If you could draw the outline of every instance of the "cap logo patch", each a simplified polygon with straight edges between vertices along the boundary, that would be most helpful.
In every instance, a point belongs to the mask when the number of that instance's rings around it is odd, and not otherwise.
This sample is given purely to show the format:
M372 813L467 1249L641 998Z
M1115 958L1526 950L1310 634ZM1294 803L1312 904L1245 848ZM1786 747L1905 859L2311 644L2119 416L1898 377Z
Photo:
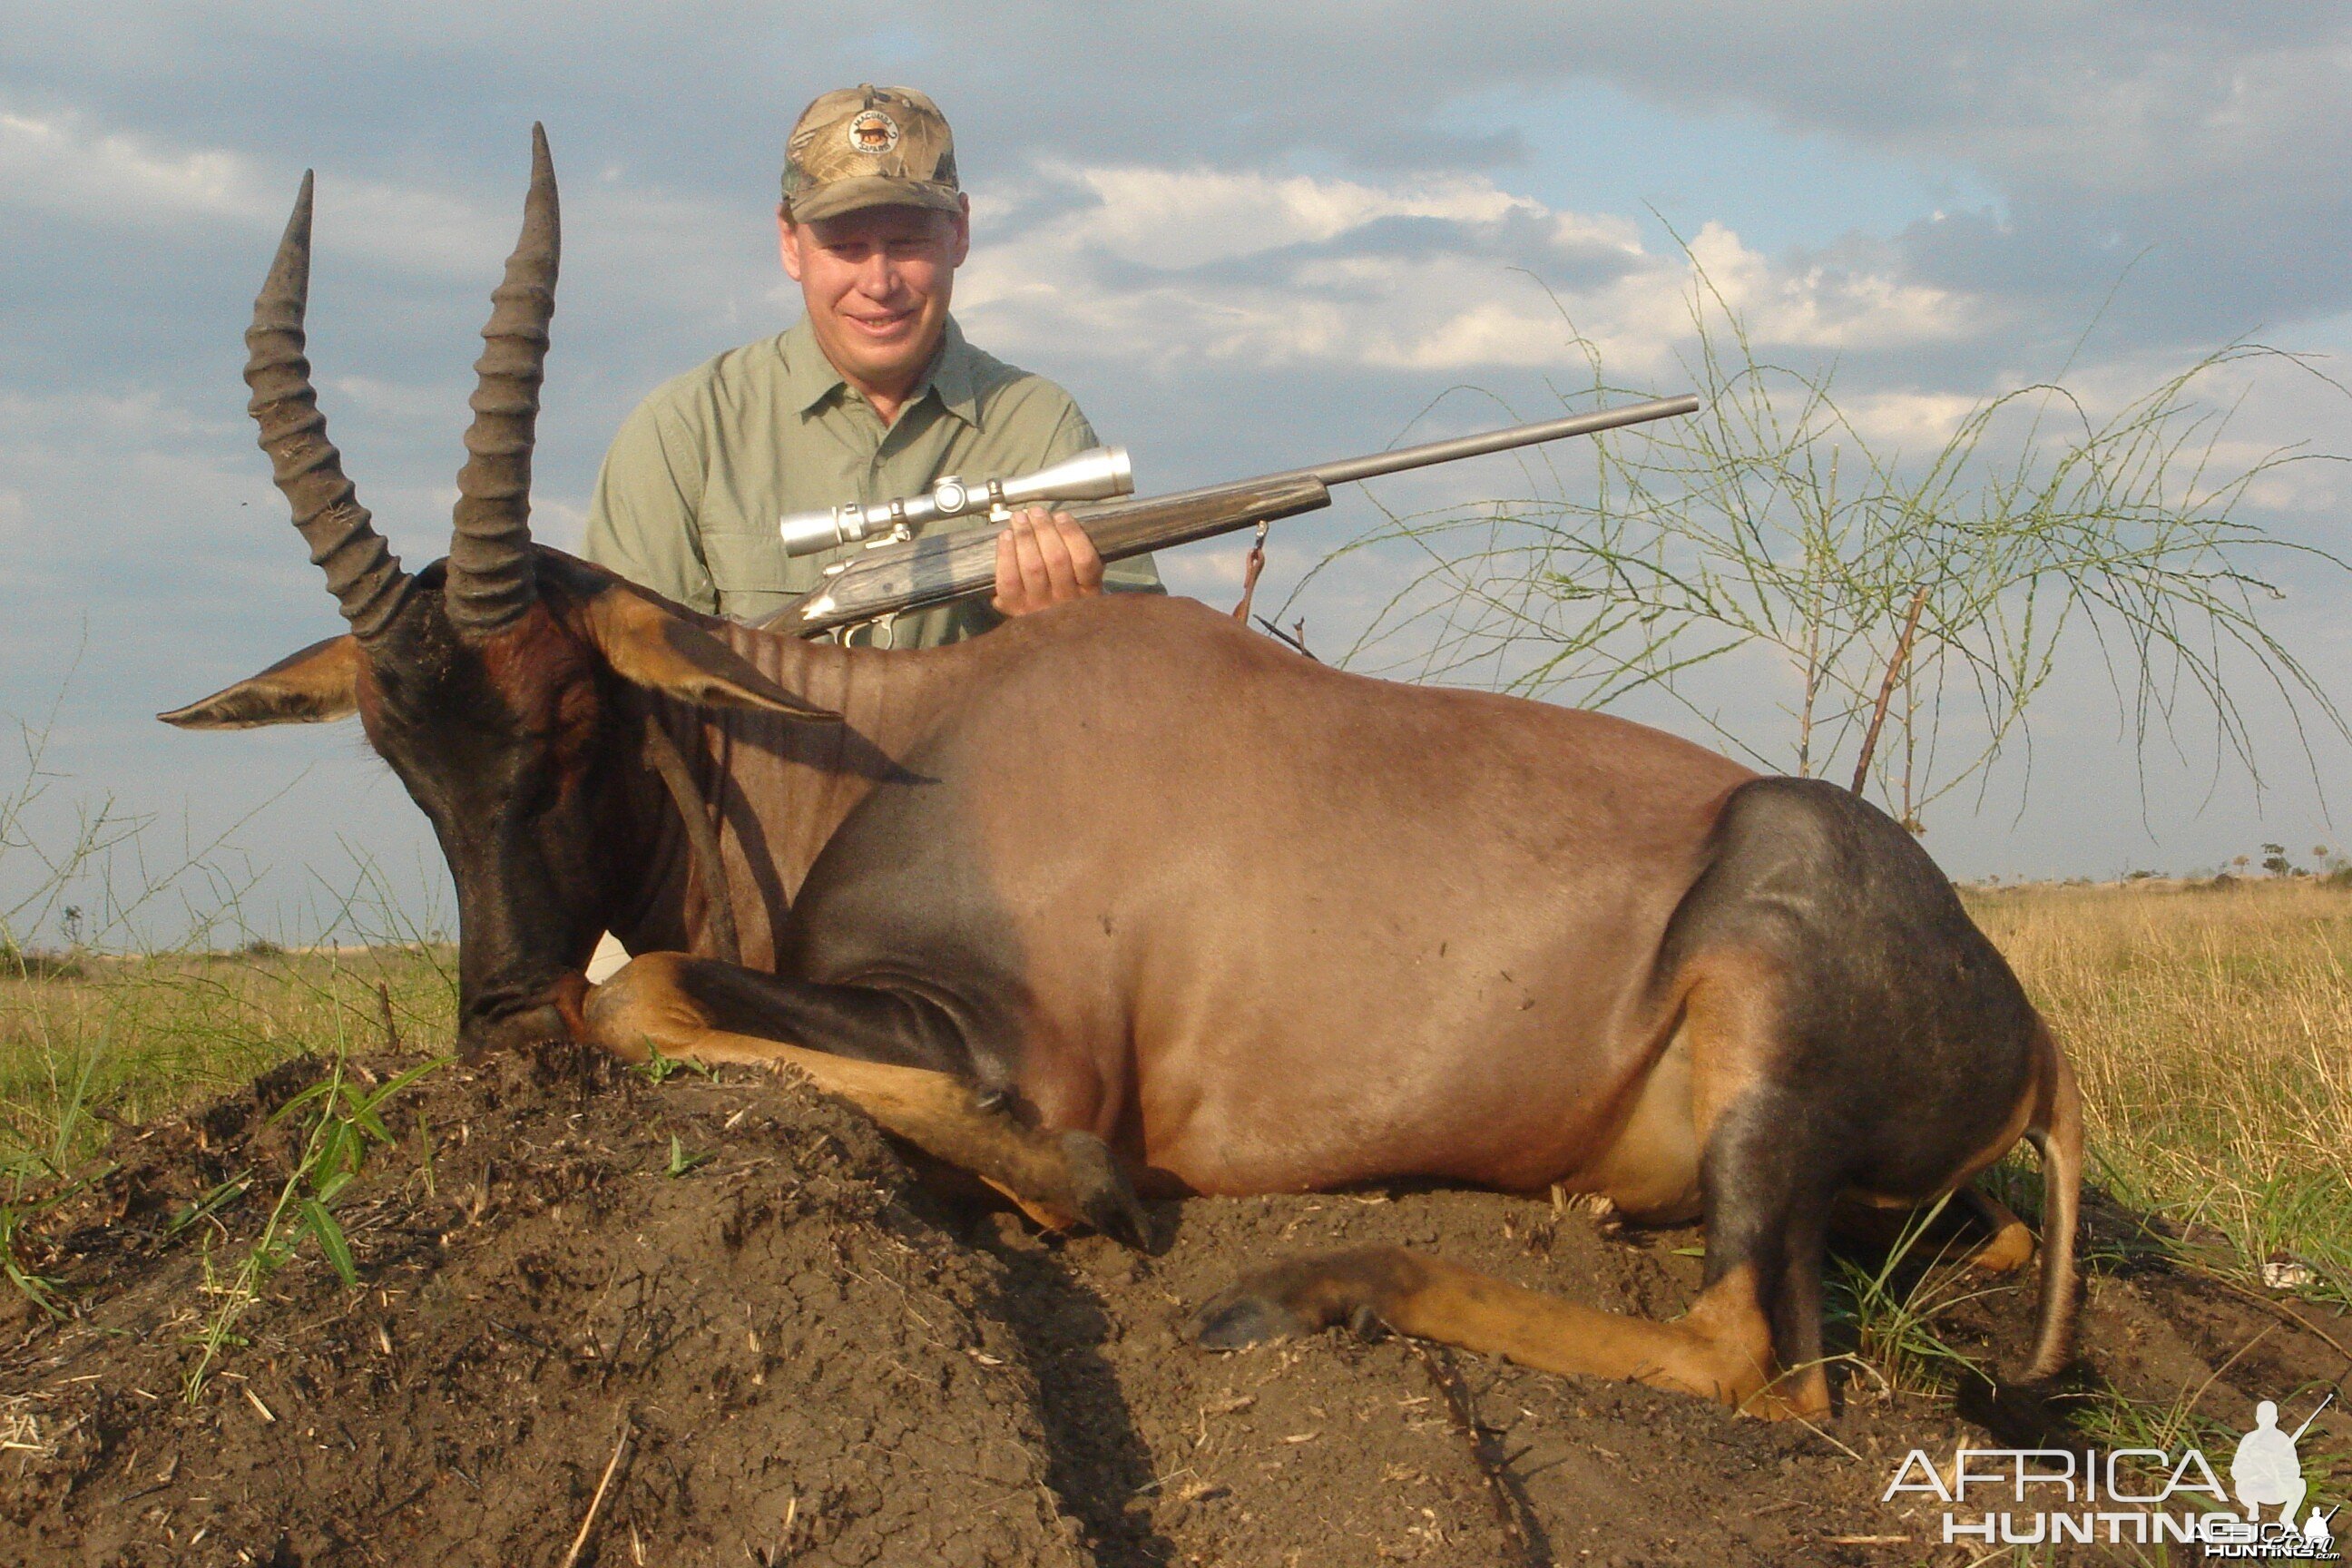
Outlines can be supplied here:
M853 152L879 158L896 150L900 139L900 129L889 114L880 109L866 109L851 119L846 128L846 139Z

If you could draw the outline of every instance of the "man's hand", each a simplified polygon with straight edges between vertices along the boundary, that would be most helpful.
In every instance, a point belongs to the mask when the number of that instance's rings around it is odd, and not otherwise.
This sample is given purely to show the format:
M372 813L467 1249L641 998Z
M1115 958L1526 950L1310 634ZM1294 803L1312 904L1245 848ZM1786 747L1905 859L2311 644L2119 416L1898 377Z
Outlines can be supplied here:
M1069 514L1032 508L1018 511L997 539L994 607L1007 616L1021 616L1068 600L1101 593L1103 564L1092 541Z

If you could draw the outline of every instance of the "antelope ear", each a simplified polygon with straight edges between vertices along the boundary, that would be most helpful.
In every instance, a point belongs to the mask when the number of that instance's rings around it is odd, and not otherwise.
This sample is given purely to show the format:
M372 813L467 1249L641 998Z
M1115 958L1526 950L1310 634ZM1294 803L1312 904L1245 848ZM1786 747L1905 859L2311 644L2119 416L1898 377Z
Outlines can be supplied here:
M842 715L804 701L761 673L755 666L706 631L625 584L612 582L586 600L582 609L583 628L617 674L635 684L698 706L728 706L761 710L803 721L838 722Z
M157 715L163 721L189 730L240 729L290 722L321 722L347 717L357 711L355 687L362 658L356 638L347 633L310 646L248 679L188 706Z

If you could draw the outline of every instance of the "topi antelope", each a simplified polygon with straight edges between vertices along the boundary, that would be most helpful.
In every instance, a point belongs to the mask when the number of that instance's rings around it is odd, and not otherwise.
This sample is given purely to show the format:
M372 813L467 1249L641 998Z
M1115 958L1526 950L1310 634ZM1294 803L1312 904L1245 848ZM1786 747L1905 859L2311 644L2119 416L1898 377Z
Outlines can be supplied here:
M528 537L530 458L558 254L556 186L541 137L524 225L488 321L448 558L412 575L387 552L325 436L302 351L311 201L309 176L256 309L247 375L264 449L350 629L163 719L194 729L327 721L352 713L436 827L458 889L461 1045L472 1054L566 1034L628 1056L792 1064L921 1148L995 1184L1043 1222L1140 1235L1134 1193L1247 1194L1416 1178L1600 1195L1635 1221L1706 1221L1706 1286L1686 1317L1664 1324L1577 1307L1401 1249L1303 1259L1245 1276L1195 1320L1212 1347L1366 1321L1562 1372L1635 1378L1771 1415L1826 1409L1820 1310L1825 1229L1841 1202L1909 1207L1958 1190L2025 1136L2048 1171L2039 1334L2028 1377L2055 1373L2071 1343L2081 1128L2070 1068L2011 973L1922 849L1882 812L1822 782L1762 777L1678 738L1610 717L1488 695L1385 683L1317 666L1195 603L1138 596L1080 600L948 648L904 653L814 644L692 614ZM593 990L581 970L604 928L644 957ZM1996 1213L2013 1263L2022 1226Z

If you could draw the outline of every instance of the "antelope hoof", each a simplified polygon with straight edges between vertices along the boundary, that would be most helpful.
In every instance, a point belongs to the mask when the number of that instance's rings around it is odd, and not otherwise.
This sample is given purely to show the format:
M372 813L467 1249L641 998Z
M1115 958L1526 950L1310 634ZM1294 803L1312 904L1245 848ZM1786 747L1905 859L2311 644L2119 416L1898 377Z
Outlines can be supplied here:
M2013 1272L2032 1262L2037 1253L2037 1242L2032 1231L2022 1224L2012 1221L1965 1260L1969 1268L1985 1273L2002 1274Z
M1151 1226L1150 1217L1119 1163L1101 1139L1088 1132L1073 1131L1061 1133L1059 1140L1069 1176L1074 1206L1086 1223L1098 1232L1138 1252L1150 1251Z
M1268 1342L1308 1333L1321 1326L1307 1321L1274 1297L1257 1292L1247 1279L1232 1287L1199 1310L1192 1320L1191 1337L1204 1349L1222 1352L1237 1351Z
M1736 1405L1741 1414L1775 1423L1790 1419L1811 1421L1827 1419L1832 1413L1827 1380L1817 1364L1796 1373L1786 1374Z
M1198 1310L1192 1321L1192 1338L1204 1348L1227 1352L1284 1337L1307 1335L1340 1322L1367 1338L1379 1331L1396 1302L1411 1291L1418 1279L1414 1260L1398 1249L1375 1248L1297 1261L1248 1274Z

